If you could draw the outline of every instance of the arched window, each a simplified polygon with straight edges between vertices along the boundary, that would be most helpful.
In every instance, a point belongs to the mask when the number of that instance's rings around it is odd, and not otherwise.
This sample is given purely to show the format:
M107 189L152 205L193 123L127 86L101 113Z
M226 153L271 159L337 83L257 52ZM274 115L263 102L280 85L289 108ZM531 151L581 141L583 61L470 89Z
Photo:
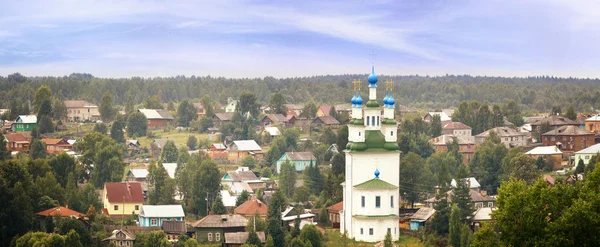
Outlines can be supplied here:
M212 241L212 233L208 233L207 235L208 241Z

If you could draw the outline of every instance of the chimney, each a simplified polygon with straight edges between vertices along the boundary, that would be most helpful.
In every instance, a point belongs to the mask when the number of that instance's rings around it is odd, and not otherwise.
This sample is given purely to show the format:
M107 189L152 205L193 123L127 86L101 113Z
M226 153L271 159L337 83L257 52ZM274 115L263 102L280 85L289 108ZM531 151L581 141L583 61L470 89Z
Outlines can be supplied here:
M487 197L487 191L483 190L481 191L481 195L485 197L486 195Z
M258 203L258 207L262 207L262 202L259 201Z

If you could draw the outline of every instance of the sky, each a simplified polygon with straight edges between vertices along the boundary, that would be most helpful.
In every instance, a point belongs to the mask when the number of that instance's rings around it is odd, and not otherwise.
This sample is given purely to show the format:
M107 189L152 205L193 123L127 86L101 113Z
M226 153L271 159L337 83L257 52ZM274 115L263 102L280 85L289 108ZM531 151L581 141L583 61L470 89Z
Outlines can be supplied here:
M414 0L398 1L376 0L348 0L342 1L238 0L200 1L107 0L19 1L0 0L0 75L4 76L17 72L30 76L61 76L73 73L88 73L100 77L144 77L185 75L230 77L237 78L274 76L278 78L338 74L367 74L374 63L377 74L394 75L430 75L461 74L499 76L523 76L600 77L600 1L590 0Z

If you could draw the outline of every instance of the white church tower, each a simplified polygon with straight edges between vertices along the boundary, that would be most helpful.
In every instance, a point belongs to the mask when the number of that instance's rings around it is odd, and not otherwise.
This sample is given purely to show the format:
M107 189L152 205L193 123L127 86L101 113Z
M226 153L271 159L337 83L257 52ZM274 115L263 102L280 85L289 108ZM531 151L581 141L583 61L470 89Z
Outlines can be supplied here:
M340 233L346 233L348 238L354 238L359 241L376 242L383 240L387 232L390 232L393 240L397 240L399 236L398 224L399 220L399 174L400 154L396 136L397 126L394 116L394 109L395 101L391 94L391 82L386 84L383 110L377 100L377 83L378 79L372 66L372 71L368 78L369 97L365 107L360 93L360 81L355 82L352 103L352 119L348 125L349 135L349 141L344 151L346 156L345 179L343 185L343 209L340 219Z

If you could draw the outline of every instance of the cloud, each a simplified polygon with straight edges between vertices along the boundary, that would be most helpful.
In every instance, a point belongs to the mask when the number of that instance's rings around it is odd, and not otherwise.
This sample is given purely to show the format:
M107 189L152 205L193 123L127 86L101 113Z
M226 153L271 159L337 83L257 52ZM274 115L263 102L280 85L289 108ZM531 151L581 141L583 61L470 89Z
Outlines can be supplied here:
M184 21L186 22L182 22L175 25L175 28L194 28L201 27L205 26L211 22L205 21Z

